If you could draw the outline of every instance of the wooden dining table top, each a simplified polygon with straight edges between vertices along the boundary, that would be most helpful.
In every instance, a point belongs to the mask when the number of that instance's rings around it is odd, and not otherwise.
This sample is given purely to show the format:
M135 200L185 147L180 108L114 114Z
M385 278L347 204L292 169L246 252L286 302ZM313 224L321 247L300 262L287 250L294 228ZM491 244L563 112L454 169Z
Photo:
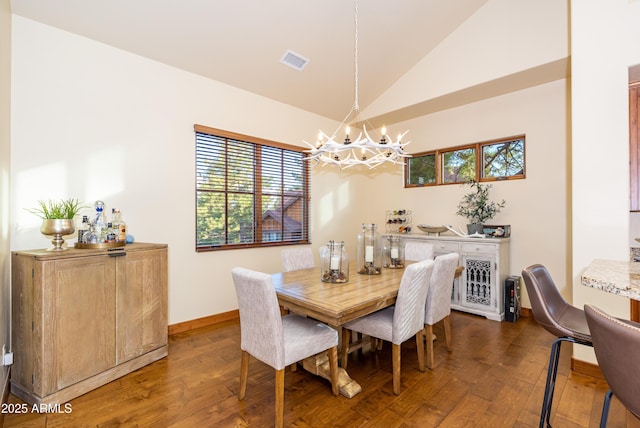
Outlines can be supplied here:
M356 264L351 262L349 272L349 281L345 283L335 283L321 282L321 271L319 267L272 274L272 279L280 304L292 312L308 316L333 326L339 326L345 323L394 304L397 296L404 269L389 269L383 268L379 275L370 275L358 274ZM459 268L457 274L463 269Z

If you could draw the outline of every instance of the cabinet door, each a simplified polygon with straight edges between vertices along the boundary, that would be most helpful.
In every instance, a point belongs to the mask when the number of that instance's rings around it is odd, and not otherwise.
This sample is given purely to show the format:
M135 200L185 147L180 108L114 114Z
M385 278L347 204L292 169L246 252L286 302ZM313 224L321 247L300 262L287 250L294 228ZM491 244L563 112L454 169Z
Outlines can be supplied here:
M461 288L461 298L460 305L468 308L475 309L485 312L496 313L500 297L497 292L497 281L496 262L495 257L483 254L463 254L462 259L464 268L463 275L460 282Z
M59 260L42 262L40 289L42 294L43 310L41 316L35 319L36 331L42 332L42 371L42 396L50 394L115 366L115 263L109 257L99 256Z
M118 257L117 310L117 363L119 364L167 344L167 253L166 249L128 252L125 257Z

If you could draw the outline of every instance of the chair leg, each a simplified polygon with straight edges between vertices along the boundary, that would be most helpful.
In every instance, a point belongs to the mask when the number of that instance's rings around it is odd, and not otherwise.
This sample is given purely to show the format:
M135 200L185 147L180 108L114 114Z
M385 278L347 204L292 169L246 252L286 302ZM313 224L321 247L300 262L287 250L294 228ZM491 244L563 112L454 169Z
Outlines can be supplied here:
M433 334L433 325L425 324L424 334L426 337L426 365L429 369L433 369L435 364L434 363L434 357Z
M419 368L420 371L423 372L425 371L425 353L423 343L424 345L424 329L422 329L416 333L416 342L418 358Z
M376 352L378 349L378 344L382 342L382 341L374 337L370 336L369 338L370 346L370 351L372 352Z
M395 395L400 395L400 383L401 345L399 344L392 343L392 360L393 382L393 391Z
M451 320L449 315L443 319L446 345L448 352L452 352L453 348L452 349L451 332Z
M545 390L542 407L539 427L544 428L546 422L547 427L550 427L550 417L557 373L561 344L565 338L559 338L554 341L551 349Z
M605 397L603 405L600 426L600 428L606 428L607 423L610 404L613 393L610 389L606 392Z
M342 328L342 346L341 355L342 353L341 364L342 368L346 370L350 343L351 335L351 330L344 328Z
M284 385L285 369L276 370L275 375L275 426L278 428L284 427Z
M238 396L239 400L243 400L245 398L248 373L249 353L245 351L242 351L241 360L240 386Z
M330 377L332 388L332 393L337 396L339 392L338 375L338 356L337 347L331 347L327 352L328 357L329 361L330 373Z

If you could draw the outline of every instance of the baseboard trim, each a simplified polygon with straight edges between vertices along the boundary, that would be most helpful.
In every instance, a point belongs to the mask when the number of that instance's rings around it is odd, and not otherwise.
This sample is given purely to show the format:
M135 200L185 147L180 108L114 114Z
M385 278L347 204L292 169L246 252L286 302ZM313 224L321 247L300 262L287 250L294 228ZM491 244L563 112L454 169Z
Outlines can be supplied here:
M168 326L168 334L171 335L186 332L195 329L209 326L228 321L239 319L239 310L233 310L228 312L222 313L174 324ZM521 308L521 316L531 317L532 315L531 309L527 308Z
M227 321L239 319L239 310L233 310L228 312L222 313L174 324L168 326L168 334L171 335L185 332L199 328L213 325Z
M592 377L598 379L604 379L604 375L602 374L601 370L597 364L595 364L579 360L572 357L571 362L571 370L575 373Z

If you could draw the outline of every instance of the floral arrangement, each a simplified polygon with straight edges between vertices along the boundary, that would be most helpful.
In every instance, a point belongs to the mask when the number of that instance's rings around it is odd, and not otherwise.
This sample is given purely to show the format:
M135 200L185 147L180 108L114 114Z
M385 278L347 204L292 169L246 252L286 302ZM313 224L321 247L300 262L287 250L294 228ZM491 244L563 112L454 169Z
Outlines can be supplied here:
M470 223L474 224L478 223L482 224L487 220L491 219L505 206L506 202L504 199L497 203L489 199L489 189L493 186L489 184L487 185L472 180L464 184L470 186L472 190L464 196L458 205L458 210L456 214L464 217L468 219Z

